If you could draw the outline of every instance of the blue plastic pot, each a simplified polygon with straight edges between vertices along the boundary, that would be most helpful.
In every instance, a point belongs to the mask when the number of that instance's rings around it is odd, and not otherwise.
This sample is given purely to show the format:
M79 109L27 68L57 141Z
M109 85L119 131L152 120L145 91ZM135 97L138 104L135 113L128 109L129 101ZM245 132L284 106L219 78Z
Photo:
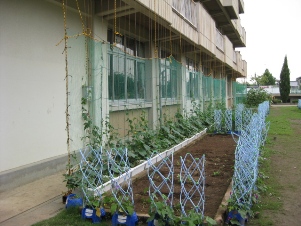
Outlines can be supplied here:
M83 204L83 200L80 198L76 198L76 194L71 194L67 196L65 208L75 207L78 206L82 206Z
M120 214L116 213L112 216L112 224L113 226L122 225L131 226L135 226L138 221L138 218L135 212L131 215L128 215L124 216Z
M105 216L105 211L102 207L100 210L100 216L97 216L96 211L96 209L92 208L85 207L87 208L83 208L81 214L82 219L92 219L92 222L95 223L100 223L101 221L101 217L104 216Z

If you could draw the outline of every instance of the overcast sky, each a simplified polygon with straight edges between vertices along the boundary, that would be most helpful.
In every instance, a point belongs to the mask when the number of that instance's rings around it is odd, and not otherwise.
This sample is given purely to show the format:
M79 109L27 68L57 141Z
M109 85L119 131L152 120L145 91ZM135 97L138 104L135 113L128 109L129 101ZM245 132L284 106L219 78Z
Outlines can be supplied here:
M288 62L288 66L290 70L290 80L295 81L297 77L301 77L301 0L244 0L245 8L245 14L240 14L242 26L246 28L246 48L237 48L236 50L240 51L243 59L247 61L248 73L248 80L256 74L258 75L262 75L267 67L275 78L279 79L285 55L287 55Z

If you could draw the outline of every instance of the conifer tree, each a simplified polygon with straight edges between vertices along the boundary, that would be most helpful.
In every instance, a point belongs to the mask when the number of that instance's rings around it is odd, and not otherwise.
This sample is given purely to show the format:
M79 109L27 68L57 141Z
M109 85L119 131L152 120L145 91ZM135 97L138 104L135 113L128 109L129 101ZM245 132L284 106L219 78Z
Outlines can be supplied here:
M286 103L288 101L290 92L290 71L288 67L287 56L285 56L284 62L282 68L280 76L280 82L279 86L280 92L280 97L283 103Z

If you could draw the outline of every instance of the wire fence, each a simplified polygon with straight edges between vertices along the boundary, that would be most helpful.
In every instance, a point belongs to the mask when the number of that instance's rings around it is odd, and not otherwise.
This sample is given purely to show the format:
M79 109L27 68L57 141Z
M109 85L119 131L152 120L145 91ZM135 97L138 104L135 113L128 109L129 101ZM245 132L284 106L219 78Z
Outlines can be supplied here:
M152 202L155 207L156 211L158 211L157 202L159 201L165 203L165 205L172 207L173 203L174 183L174 174L173 157L173 153L167 157L163 157L160 153L158 154L154 153L148 160L148 168L147 172L149 180L149 196ZM155 156L159 160L159 164L155 164L151 161ZM165 191L163 195L163 190Z
M258 175L258 161L260 153L260 149L265 143L270 124L264 120L269 113L269 104L267 101L262 103L258 106L257 113L252 113L252 109L247 109L241 104L237 105L237 108L233 110L214 110L214 127L216 131L230 131L232 135L236 132L235 137L237 144L235 155L234 173L232 183L232 191L231 198L235 201L235 205L239 208L251 209L253 193L256 189L256 183ZM129 211L124 204L134 206L131 169L127 149L117 149L113 148L108 151L103 151L102 148L94 149L91 147L86 147L80 151L81 158L80 165L80 170L82 174L82 188L84 199L84 203L91 204L96 195L102 197L102 190L97 189L102 186L104 182L104 173L106 166L111 182L111 188L112 194L117 203L117 209L122 209L124 213ZM201 158L195 158L188 153L181 160L180 182L181 186L180 200L181 212L183 216L187 216L189 210L193 210L195 213L204 214L205 195L205 155ZM168 156L164 156L159 153L154 152L147 160L148 168L147 173L149 180L149 194L151 201L157 210L156 202L160 201L171 208L173 207L174 190L174 162L173 153ZM91 196L91 190L94 196Z
M248 125L251 119L253 113L252 109L246 109L243 103L236 105L237 106L233 109L228 109L224 110L218 109L214 110L214 129L215 133L231 133L240 134L243 129Z
M265 121L265 117L269 114L269 104L267 101L262 103L258 107L258 112L253 114L251 118L249 123L245 125L239 136L235 153L235 158L234 173L232 181L232 191L231 198L235 201L233 201L232 205L236 206L237 210L244 210L248 211L252 207L253 201L253 194L256 190L256 183L258 175L258 170L259 164L258 162L260 154L260 149L265 143L270 123ZM233 216L233 212L230 212L229 216ZM248 116L250 114L245 111ZM244 120L248 122L249 120Z
M202 217L204 215L205 195L205 155L202 156L202 158L195 158L188 152L183 159L181 156L181 163L180 180L181 186L180 203L182 214L187 217L189 211L193 210L195 213L199 213Z
M103 183L103 157L102 148L96 149L91 148L93 147L88 146L83 149L80 150L81 160L79 165L80 167L81 175L82 179L81 182L81 186L83 197L84 205L93 206L94 206L93 200L94 202L96 196L97 198L101 196L101 192L96 188L100 187Z

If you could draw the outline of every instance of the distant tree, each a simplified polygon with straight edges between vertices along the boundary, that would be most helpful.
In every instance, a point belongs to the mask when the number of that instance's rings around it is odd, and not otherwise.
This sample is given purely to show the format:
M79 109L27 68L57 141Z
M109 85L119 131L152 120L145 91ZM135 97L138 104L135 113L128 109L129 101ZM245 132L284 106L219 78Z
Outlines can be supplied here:
M253 86L254 85L258 85L258 79L256 74L256 72L254 77L252 76L250 80L251 80Z
M280 92L280 97L283 103L285 103L287 102L289 98L290 88L290 71L288 67L287 56L285 56L284 61L281 72L280 77L280 82L279 86Z
M267 68L264 73L260 76L257 77L255 73L255 77L252 77L251 80L256 82L257 85L263 85L261 86L270 85L275 85L276 79L276 78L272 76L272 75L269 71Z
M276 79L277 78L273 77L271 73L270 73L268 69L266 69L264 73L261 77L261 79L260 83L263 85L275 85Z

